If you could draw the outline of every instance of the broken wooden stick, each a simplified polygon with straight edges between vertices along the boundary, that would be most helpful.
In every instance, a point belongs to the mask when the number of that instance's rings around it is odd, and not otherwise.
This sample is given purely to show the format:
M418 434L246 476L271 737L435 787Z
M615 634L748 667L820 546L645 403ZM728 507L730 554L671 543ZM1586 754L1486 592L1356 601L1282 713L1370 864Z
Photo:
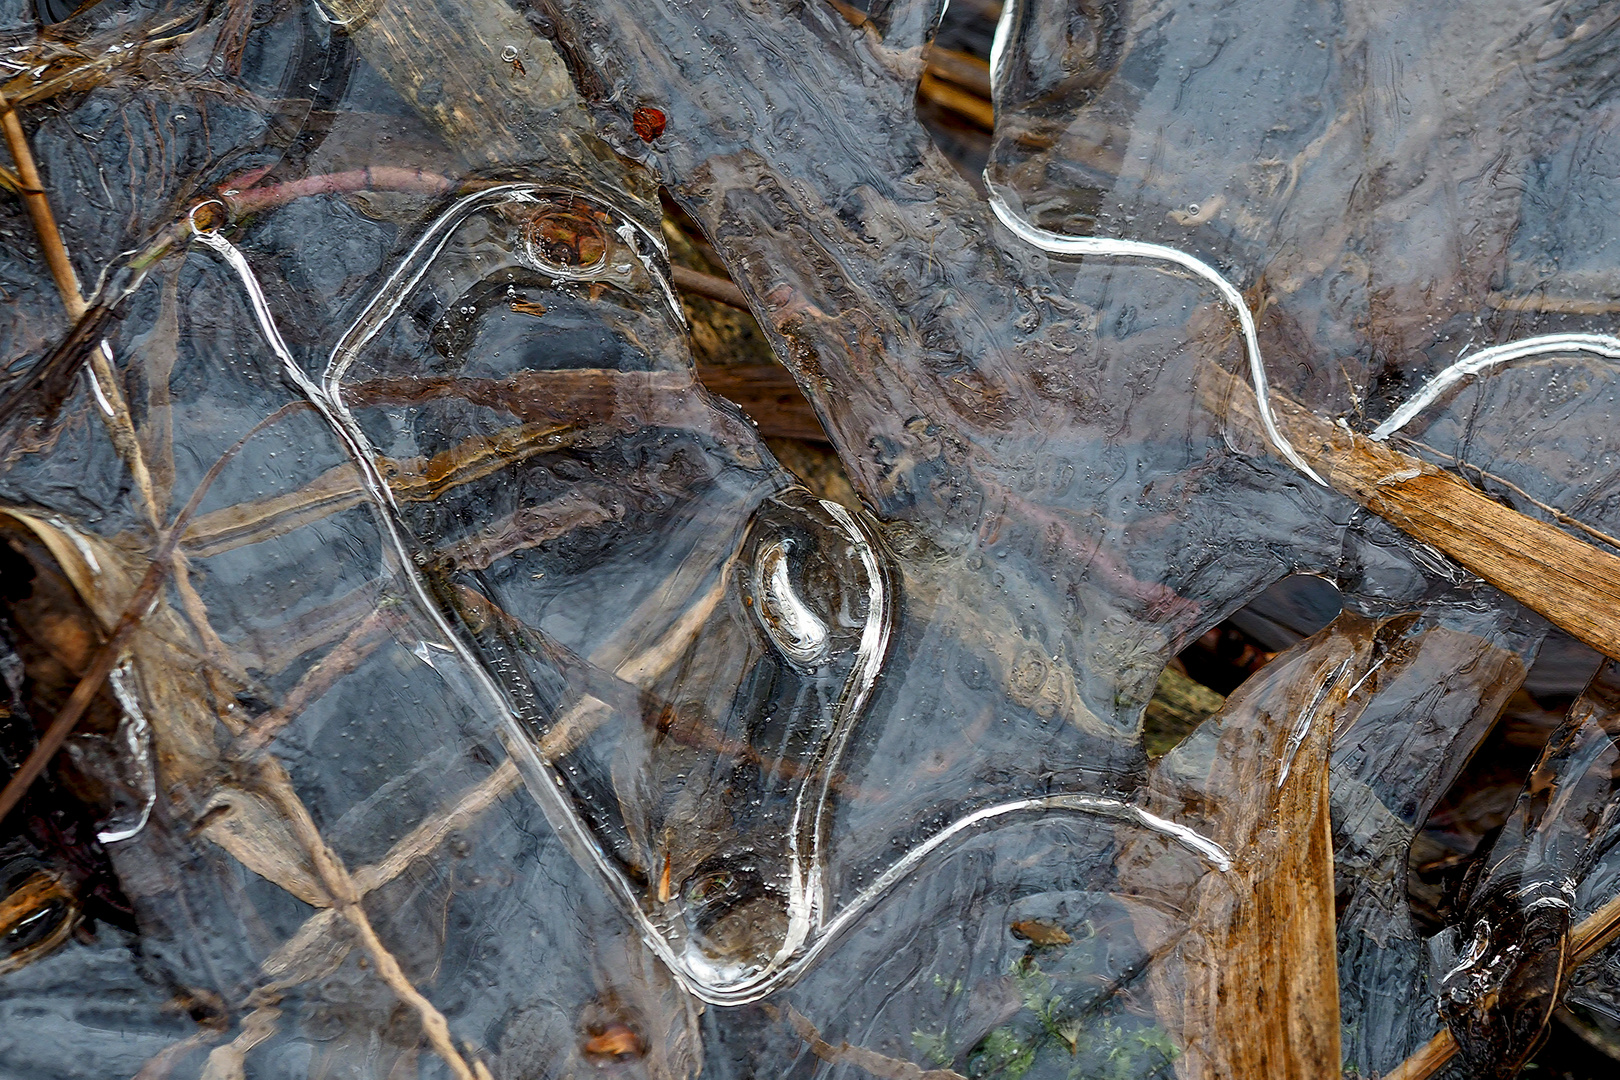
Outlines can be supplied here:
M79 283L60 237L60 233L19 118L9 100L0 91L0 128L15 164L20 194L34 226L44 258L68 312L70 321L76 322L86 310Z
M1620 558L1546 523L1505 506L1457 476L1315 414L1297 402L1273 393L1270 400L1279 428L1298 452L1332 487L1412 537L1439 550L1476 575L1585 644L1610 657L1620 659ZM1204 399L1235 422L1259 435L1261 427L1253 396L1236 376L1208 364L1199 378Z

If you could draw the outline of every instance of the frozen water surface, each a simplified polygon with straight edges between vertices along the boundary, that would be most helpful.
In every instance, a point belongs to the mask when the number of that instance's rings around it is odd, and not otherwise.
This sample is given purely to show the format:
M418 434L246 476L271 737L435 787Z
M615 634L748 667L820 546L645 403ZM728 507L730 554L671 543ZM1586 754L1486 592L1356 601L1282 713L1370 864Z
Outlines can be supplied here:
M71 330L20 202L0 201L4 581L2 763L16 771L127 612L139 619L63 752L0 829L0 1074L21 1077L558 1077L573 1076L1188 1077L1388 1073L1444 1031L1459 1070L1511 1076L1562 1003L1594 1039L1620 1030L1620 970L1601 933L1617 890L1613 660L1575 700L1437 935L1408 909L1408 848L1536 663L1548 620L1341 492L1292 415L1367 434L1611 555L1619 551L1615 93L1620 20L1605 4L1013 3L981 14L996 124L981 195L917 123L916 87L940 13L933 4L500 0L199 4L106 0L75 13L0 4L0 61L91 309ZM770 348L812 406L859 500L824 499L781 465L747 416L700 381L670 260L660 186L738 286ZM1177 653L1294 574L1330 581L1344 611L1267 662L1177 747L1150 761L1142 714Z

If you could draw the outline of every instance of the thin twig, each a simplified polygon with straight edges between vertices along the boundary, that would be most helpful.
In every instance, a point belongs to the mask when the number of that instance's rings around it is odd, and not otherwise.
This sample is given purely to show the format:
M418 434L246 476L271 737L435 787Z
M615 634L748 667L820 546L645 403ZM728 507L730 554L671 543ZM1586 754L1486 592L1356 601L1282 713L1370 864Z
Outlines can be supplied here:
M354 872L352 876L357 889L364 895L399 876L412 862L431 853L452 833L466 827L518 786L521 779L514 763L508 758L494 772L460 796L453 805L441 813L422 822L390 849L381 861Z
M298 198L324 194L351 194L369 191L385 191L440 196L468 188L442 175L419 169L384 166L369 166L362 169L338 173L315 175L268 186L223 193L220 198L230 211L233 220L245 215L284 205ZM489 182L472 186L486 186Z
M382 942L361 904L361 893L336 854L325 843L307 810L281 772L277 778L284 782L265 784L266 791L279 805L295 838L304 846L317 873L332 899L334 907L350 925L375 966L378 976L407 1004L415 1010L430 1044L459 1080L479 1080L478 1075L454 1046L446 1018L409 980L398 961Z
M1447 1065L1458 1049L1450 1028L1442 1028L1439 1032L1392 1071L1385 1075L1384 1080L1425 1080Z
M194 1050L218 1041L222 1034L218 1031L204 1030L193 1034L169 1045L148 1059L134 1076L132 1080L167 1080L174 1066L185 1056Z
M32 220L45 259L72 322L77 322L86 309L78 281L64 246L32 154L18 116L4 93L0 91L0 127L16 167L22 198Z
M341 643L310 668L288 694L282 705L264 716L242 735L231 752L232 756L245 758L262 750L312 701L324 695L339 679L353 671L390 637L402 620L398 610L384 607L370 614L351 630Z
M672 282L677 289L699 295L711 300L746 311L748 307L746 299L740 288L728 279L708 274L675 264L671 269Z
M18 115L6 97L0 91L0 128L16 166L21 195L30 215L43 254L71 323L78 324L88 310L75 272L69 258ZM92 378L113 443L131 471L132 478L142 496L151 526L158 527L158 513L151 480L108 348L103 343L91 349Z
M994 113L992 104L989 100L940 77L931 69L924 72L919 84L919 95L937 106L966 120L974 126L986 131L992 130L994 125Z
M492 773L459 795L451 805L422 821L377 863L349 873L326 844L274 758L264 761L265 789L279 804L295 836L306 850L333 903L333 909L313 915L295 937L330 934L333 911L351 927L374 961L380 977L418 1012L435 1050L442 1055L461 1078L466 1065L449 1040L448 1024L435 1007L413 987L369 923L360 900L404 872L412 863L433 853L451 833L466 827L521 784L518 767L508 758ZM613 712L587 695L562 714L537 747L541 759L548 762L571 751ZM621 661L617 673L651 682L680 654L677 642L688 640L694 628L690 619L681 619L647 649ZM724 588L711 590L695 606L705 612L711 610ZM475 1059L472 1064L474 1080L487 1080L487 1070ZM298 979L278 978L279 986L295 985Z

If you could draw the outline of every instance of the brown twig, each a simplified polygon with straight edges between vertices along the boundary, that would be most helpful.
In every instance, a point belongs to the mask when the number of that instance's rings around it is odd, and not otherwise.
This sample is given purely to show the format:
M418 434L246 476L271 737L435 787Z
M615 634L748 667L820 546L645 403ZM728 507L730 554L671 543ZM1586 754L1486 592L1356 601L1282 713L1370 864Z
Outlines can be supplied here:
M217 1042L221 1035L219 1031L203 1030L171 1044L149 1058L131 1080L166 1080L176 1064L189 1053L201 1047Z
M433 853L451 833L466 827L521 784L517 767L509 758L491 774L459 795L451 805L423 820L378 862L349 873L326 844L274 758L263 760L264 789L278 804L299 844L304 847L334 906L311 917L277 956L301 951L297 945L334 932L333 915L341 917L371 956L381 978L418 1012L436 1052L441 1054L461 1079L467 1066L449 1039L448 1024L436 1008L413 987L371 926L361 904L363 897L403 873L412 863ZM701 616L680 618L650 647L618 663L618 675L651 682L684 650L693 631L723 594L723 587L709 590L695 605ZM563 713L541 741L537 751L547 762L568 753L612 714L611 709L587 696ZM487 1080L489 1074L481 1062L473 1060L471 1067L474 1080ZM302 979L278 970L277 986L293 986ZM218 1050L233 1053L240 1039ZM604 663L610 656L597 655L593 659Z
M358 170L310 176L264 187L255 187L240 191L227 191L219 197L229 210L232 220L252 213L285 205L296 199L321 194L351 194L369 191L385 191L440 196L459 190L470 190L493 183L489 181L460 185L447 177L420 169L384 166L369 166Z
M1607 902L1580 923L1571 934L1570 962L1572 969L1586 962L1620 936L1620 896L1616 896Z
M994 113L991 101L937 76L932 69L924 71L919 84L919 95L943 109L968 121L974 126L986 131L992 130L994 125Z
M830 1065L843 1064L852 1065L882 1080L966 1080L958 1073L949 1069L935 1069L925 1070L911 1062L887 1056L863 1047L853 1046L846 1041L835 1046L824 1039L813 1023L806 1018L790 1005L787 1009L788 1022L798 1036L806 1043L817 1058Z
M431 853L453 832L463 829L517 787L521 781L515 764L508 758L491 774L460 796L454 804L439 814L420 823L394 846L378 863L361 868L352 875L357 888L362 894L370 892L398 876L413 862Z
M695 294L726 305L746 311L748 307L746 299L740 288L728 279L705 273L675 264L671 269L672 282L677 289Z
M20 192L31 219L46 262L72 324L78 324L88 309L42 184L40 176L17 113L4 94L0 92L0 127L17 169ZM96 345L90 351L93 378L112 441L130 469L135 485L142 495L150 524L156 529L158 514L151 479L106 345Z
M1433 1075L1446 1065L1456 1053L1457 1045L1449 1028L1442 1028L1439 1032L1392 1071L1385 1075L1384 1080L1424 1080Z
M45 259L72 322L77 322L86 309L77 277L62 243L59 231L32 154L17 114L7 98L0 91L0 128L16 166L21 195L34 226Z

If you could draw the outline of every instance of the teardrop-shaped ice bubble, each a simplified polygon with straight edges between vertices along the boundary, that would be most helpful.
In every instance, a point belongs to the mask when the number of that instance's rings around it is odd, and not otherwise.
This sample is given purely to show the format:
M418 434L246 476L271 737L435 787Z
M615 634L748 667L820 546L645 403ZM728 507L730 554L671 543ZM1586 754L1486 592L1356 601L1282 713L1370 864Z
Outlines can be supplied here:
M829 650L829 628L797 591L793 572L797 545L791 537L768 542L760 549L754 568L754 589L757 602L755 609L762 625L772 640L790 659L805 665L813 664L825 658Z

